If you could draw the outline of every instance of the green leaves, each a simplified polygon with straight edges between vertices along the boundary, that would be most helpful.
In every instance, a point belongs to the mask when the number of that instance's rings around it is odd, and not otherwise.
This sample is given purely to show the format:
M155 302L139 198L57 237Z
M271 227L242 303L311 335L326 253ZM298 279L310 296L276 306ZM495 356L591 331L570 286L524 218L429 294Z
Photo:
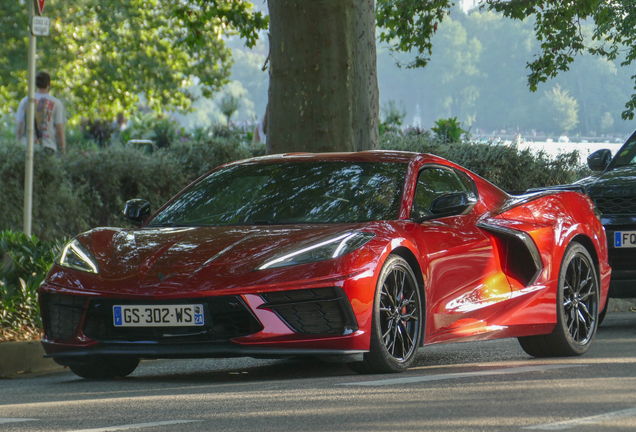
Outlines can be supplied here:
M536 20L535 31L537 39L542 43L537 59L527 64L530 71L528 83L532 91L536 91L538 84L556 76L563 71L567 71L577 55L588 53L614 60L624 52L626 57L621 66L630 66L636 57L636 10L633 0L604 1L600 0L579 0L568 2L557 0L537 0L532 2L524 0L487 0L488 8L502 13L507 17L522 20L533 15ZM626 109L622 114L622 118L632 120L636 109L636 93L625 105ZM592 23L593 29L591 41L584 38L582 28L585 23ZM632 78L636 83L636 74Z
M453 117L455 118L441 119L437 120L435 123L436 126L432 127L431 129L436 135L439 140L443 142L448 142L450 143L459 142L461 138L461 135L467 132L460 127L461 122L457 121L457 117Z
M95 0L48 0L47 13L51 20L51 36L38 39L38 69L45 69L52 74L52 94L63 100L72 124L78 124L80 118L113 118L120 112L130 113L135 109L141 94L149 108L158 113L168 110L188 110L195 99L186 89L195 82L201 83L202 96L209 97L227 83L232 62L222 36L241 35L249 46L254 44L261 29L266 28L268 21L260 12L252 13L252 3L239 0L113 0L106 2ZM26 76L28 53L28 8L25 2L8 2L0 8L0 31L4 37L0 48L0 115L14 112L27 89Z
M409 52L416 51L416 56L413 61L407 64L407 68L424 67L429 63L432 50L431 38L437 30L438 26L450 12L450 7L454 4L449 0L378 0L376 4L376 19L379 30L379 37L381 41L391 43L393 51Z
M37 297L37 291L53 263L55 257L64 245L65 241L43 242L34 236L29 237L22 233L10 231L0 231L0 341L11 339L38 338L41 322Z

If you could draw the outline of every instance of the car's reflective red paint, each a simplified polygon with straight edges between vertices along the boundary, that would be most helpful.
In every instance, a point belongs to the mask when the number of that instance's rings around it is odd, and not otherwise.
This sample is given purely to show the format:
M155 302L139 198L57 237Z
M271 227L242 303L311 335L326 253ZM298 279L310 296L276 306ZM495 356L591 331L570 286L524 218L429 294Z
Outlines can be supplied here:
M346 154L301 154L265 157L236 164L282 163L320 160L409 163L398 220L353 224L118 229L100 228L76 237L99 261L100 274L89 274L54 265L41 288L41 292L121 299L153 300L240 295L263 326L263 331L231 340L237 346L290 351L323 350L327 353L349 353L368 351L374 296L379 273L388 256L396 253L411 257L417 277L424 288L425 314L424 344L521 336L551 333L556 323L556 298L560 264L567 246L576 238L586 246L597 262L601 290L600 309L605 305L610 277L605 232L594 212L590 198L575 192L544 193L520 199L510 196L478 176L446 160L431 155L377 151ZM308 335L295 332L272 310L262 308L262 293L328 286L342 287L357 319L358 330L350 334L336 336ZM469 214L439 218L418 223L409 220L418 172L426 165L444 165L463 171L474 181L479 192L478 201ZM280 268L255 270L276 253L295 248L318 237L349 230L362 230L374 233L375 237L359 250L331 260ZM528 233L538 248L543 269L531 286L525 286L505 264L504 246L499 237L479 227L477 223L486 223ZM82 320L72 341L43 339L44 348L49 355L95 348L100 344L84 336Z

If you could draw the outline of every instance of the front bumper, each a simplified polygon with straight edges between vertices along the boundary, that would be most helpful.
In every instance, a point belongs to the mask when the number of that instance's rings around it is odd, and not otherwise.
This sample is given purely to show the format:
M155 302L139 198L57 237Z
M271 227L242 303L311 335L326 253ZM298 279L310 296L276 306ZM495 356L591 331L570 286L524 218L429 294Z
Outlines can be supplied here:
M618 231L636 231L636 218L616 218L618 217L611 218L603 216L603 223L606 229L606 233L608 240L608 248L609 264L612 269L612 275L610 285L609 297L616 298L636 298L636 248L617 248L614 243L615 233ZM625 224L618 224L618 222L628 222Z
M312 288L256 294L174 299L167 300L127 299L92 296L56 292L54 288L44 286L40 293L40 302L45 334L42 342L47 355L60 364L68 364L84 357L107 355L128 356L151 359L164 358L216 358L245 356L275 358L295 356L345 356L358 354L368 350L368 334L359 330L357 320L347 296L341 287ZM203 304L205 312L205 327L115 327L113 323L113 305L153 304L176 304Z

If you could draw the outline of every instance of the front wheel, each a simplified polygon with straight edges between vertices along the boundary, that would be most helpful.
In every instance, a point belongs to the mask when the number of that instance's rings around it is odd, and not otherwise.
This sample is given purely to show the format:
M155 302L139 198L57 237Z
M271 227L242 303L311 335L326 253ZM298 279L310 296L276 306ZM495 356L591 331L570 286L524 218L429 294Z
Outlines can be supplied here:
M418 284L412 269L404 259L395 255L389 257L382 268L377 283L373 311L370 348L369 352L364 354L363 362L350 363L349 368L358 373L388 373L401 372L407 369L415 359L421 336L424 316L423 305Z
M547 357L576 356L584 354L589 348L599 323L599 307L600 293L597 275L593 260L588 252L581 244L574 242L567 247L560 270L557 298L557 323L552 333L547 335L529 336L519 338L520 344L524 351L534 357Z
M101 356L100 357L88 358L79 362L74 362L68 365L69 369L74 373L82 378L99 380L116 379L124 378L132 373L138 365L140 360L138 358L126 357L122 358Z

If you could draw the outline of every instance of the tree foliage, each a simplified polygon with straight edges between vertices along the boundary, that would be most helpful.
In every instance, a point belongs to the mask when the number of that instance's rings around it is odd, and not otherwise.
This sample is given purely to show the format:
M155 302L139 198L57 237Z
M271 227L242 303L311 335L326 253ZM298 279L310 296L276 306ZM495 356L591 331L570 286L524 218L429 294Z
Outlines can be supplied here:
M415 59L407 63L407 67L425 67L429 62L433 47L431 38L437 30L439 25L449 13L452 2L448 0L431 0L427 1L409 0L378 0L376 4L376 21L379 28L379 40L393 44L394 51L410 52L417 51Z
M535 91L539 83L556 76L563 71L567 71L577 55L588 53L612 60L625 56L620 66L630 66L636 57L636 7L633 0L578 0L574 1L550 0L487 0L488 7L502 13L508 17L521 20L533 16L536 20L535 29L536 37L541 43L538 57L527 64L530 71L528 82L531 90ZM633 119L636 106L636 92L625 105L626 109L622 114L623 119ZM591 43L586 40L582 28L587 21L593 24ZM636 75L632 75L632 80L636 81Z
M143 95L146 104L154 111L172 110L187 110L196 97L186 89L195 82L199 83L202 96L209 97L228 81L231 57L222 37L239 33L250 45L256 41L258 31L266 26L267 20L260 12L252 13L252 4L241 0L190 0L186 2L178 0L111 0L107 2L95 0L49 0L45 12L51 19L50 36L38 38L38 70L48 70L52 76L52 93L64 101L72 119L108 117L112 118L120 111L129 112L139 103L139 96ZM0 32L3 36L3 42L0 46L0 114L15 111L27 88L28 36L28 0L2 2L0 9Z
M579 125L571 131L588 137L601 134L632 133L636 121L620 121L624 103L632 92L631 68L620 66L622 58L611 61L604 57L590 55L580 56L569 70L542 84L537 92L528 92L526 63L539 48L534 31L534 19L530 17L523 21L509 19L494 11L474 10L467 14L460 10L453 10L440 26L432 39L434 48L430 63L424 68L398 69L395 62L408 63L413 54L392 52L386 42L378 45L378 72L381 100L395 99L403 102L408 114L405 124L411 123L411 117L419 104L418 124L428 128L439 118L457 117L472 134L505 130L519 132L526 138L531 130L548 132L541 106L547 92L558 85L578 102ZM589 44L592 36L592 24L585 23L581 29ZM616 122L610 127L600 121L608 111ZM556 135L566 131L560 128L549 127Z
M532 91L536 91L537 85L569 69L576 56L587 53L611 60L622 59L621 66L629 66L636 58L636 7L633 0L579 0L573 1L551 0L486 0L485 5L488 9L503 13L506 17L521 20L531 17L535 19L535 34L540 43L539 55L529 62L528 85ZM439 25L450 12L453 5L453 0L377 0L377 22L380 27L380 40L391 43L394 52L412 52L416 58L407 63L409 67L423 67L429 63L433 45L431 40ZM636 91L627 102L622 115L623 119L633 119L636 108ZM591 23L593 27L591 39L584 36L583 28L585 23ZM630 77L636 84L636 74Z
M564 132L568 132L574 129L578 123L578 104L576 100L570 96L567 90L562 90L558 84L550 91L546 91L544 96L541 100L539 106L543 117L542 124L550 131L554 133Z

